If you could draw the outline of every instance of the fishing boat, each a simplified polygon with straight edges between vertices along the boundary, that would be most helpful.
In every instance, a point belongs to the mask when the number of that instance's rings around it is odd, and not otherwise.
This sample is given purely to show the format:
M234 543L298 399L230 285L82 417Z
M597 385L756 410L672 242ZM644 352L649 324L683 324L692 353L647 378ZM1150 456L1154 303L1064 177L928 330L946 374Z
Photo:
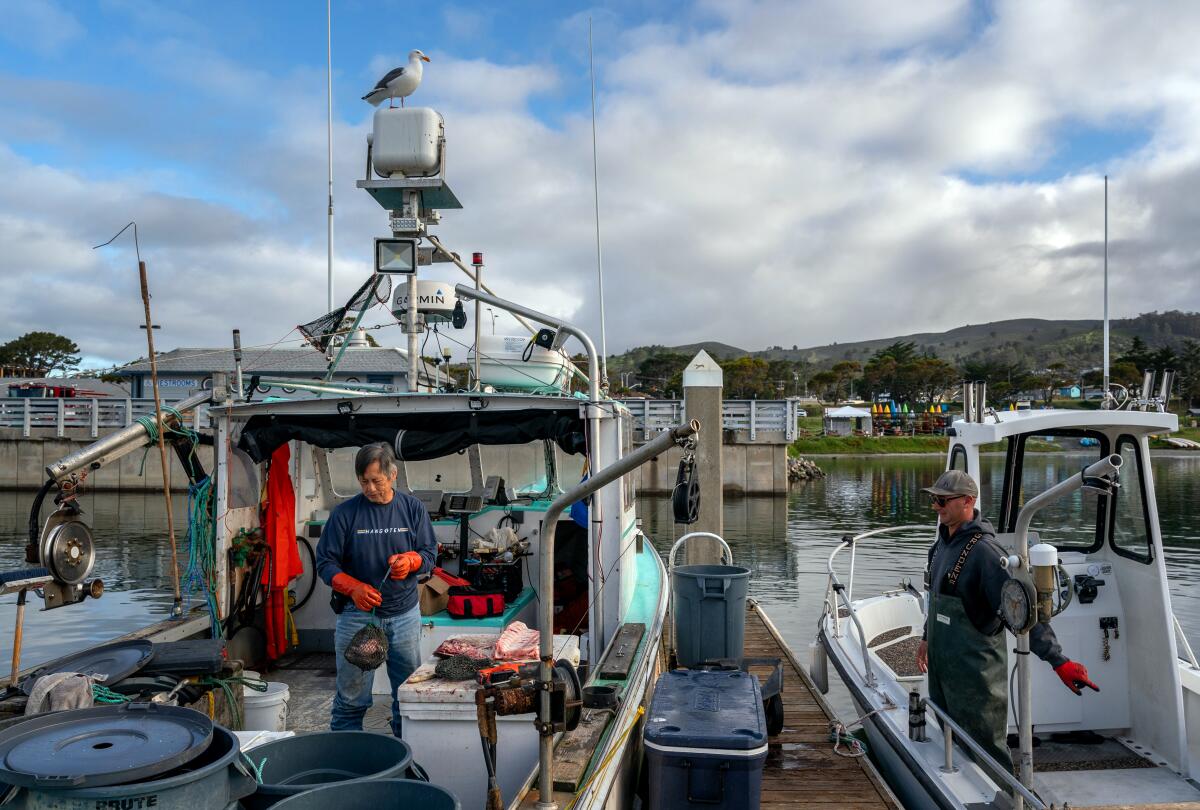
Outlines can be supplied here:
M946 469L967 471L980 485L979 512L997 528L997 541L1011 553L1005 563L1014 574L1002 605L1008 648L1022 654L1009 656L1010 745L1018 776L998 764L931 700L915 658L928 610L919 570L891 591L864 596L854 593L855 556L881 540L935 541L935 526L888 527L842 538L830 556L825 606L813 648L812 673L826 687L829 661L852 697L873 755L890 786L908 807L969 808L1027 806L1036 808L1118 806L1200 808L1200 669L1171 607L1148 438L1178 429L1178 418L1164 409L1171 384L1169 371L1157 392L1149 373L1140 392L1105 410L994 411L986 408L984 389L964 387L964 417L952 423ZM1028 655L1028 627L1048 619L1067 657L1084 665L1101 691L1068 694L1051 668ZM1030 451L1033 437L1094 441L1076 456L1081 472L1058 482ZM1000 447L1005 452L1004 468L990 478L982 476L980 454Z
M305 332L335 368L347 341L335 342L350 317L358 330L365 310L386 300L409 334L409 390L398 394L375 386L307 380L245 380L239 365L206 391L53 463L31 514L31 555L51 573L39 583L51 608L101 596L102 587L87 578L103 540L94 538L73 498L89 473L164 436L175 447L191 484L189 577L206 606L141 632L153 641L209 635L224 639L230 658L264 661L264 617L277 603L294 643L268 676L289 686L290 729L328 729L329 700L334 693L332 592L315 574L315 545L332 508L358 492L352 456L364 443L385 442L396 451L399 490L419 498L432 518L442 569L481 588L484 576L505 596L498 616L451 617L432 590L421 626L421 656L432 667L434 650L451 637L493 637L519 621L540 635L536 669L487 687L435 679L407 682L399 694L405 739L430 780L458 795L463 807L518 805L533 795L565 797L577 807L630 806L640 764L640 719L664 660L661 642L668 604L665 569L637 519L634 476L640 465L675 446L692 447L699 423L682 424L635 448L633 416L605 392L598 352L588 335L570 323L485 291L479 255L470 268L429 232L444 210L462 207L445 181L444 128L439 113L416 107L377 111L362 187L387 211L392 237L376 241L376 271L346 306L312 323ZM286 503L303 572L284 589L288 605L262 590L263 568L283 559L269 548L257 569L242 552L264 525L262 491ZM465 301L476 302L473 374L465 387L436 378L420 360L416 336L438 324L462 327ZM482 303L538 325L510 351L479 340L478 317ZM180 414L204 406L214 454L213 470L204 470L194 449L204 438L181 427ZM416 277L435 264L459 266L475 283L466 286ZM562 346L573 337L586 357L585 372L570 362ZM580 501L588 504L587 528L571 522L566 509ZM254 401L255 392L268 385L294 395ZM566 594L561 575L573 564L580 575ZM43 523L42 506L51 495L61 506ZM381 668L375 677L386 707L390 690ZM394 299L382 288L399 278ZM564 523L573 526L571 543L564 541Z

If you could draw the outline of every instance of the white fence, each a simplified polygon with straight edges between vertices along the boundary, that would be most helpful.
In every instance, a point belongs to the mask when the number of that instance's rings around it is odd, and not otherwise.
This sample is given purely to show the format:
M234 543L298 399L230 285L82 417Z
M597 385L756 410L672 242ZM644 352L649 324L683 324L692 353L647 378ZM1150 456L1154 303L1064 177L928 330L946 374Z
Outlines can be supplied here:
M153 399L80 398L0 398L0 428L19 428L25 438L31 436L33 431L52 431L55 436L64 437L67 429L87 430L91 437L130 425L139 417L154 415ZM793 442L797 435L799 403L794 400L724 400L723 407L723 429L747 431L751 441L756 441L760 431L782 433L786 442ZM651 399L632 399L623 403L631 411L645 439L687 420L683 400ZM200 429L206 407L201 406L192 413L193 428Z
M782 433L786 443L796 440L800 407L796 400L725 400L722 404L723 429L747 431L751 441L757 441L759 431L765 431ZM622 402L630 411L646 439L685 421L686 413L683 400L643 399L634 399Z
M154 399L84 398L10 398L0 398L0 428L20 428L24 437L30 437L33 431L52 431L54 436L63 437L68 429L86 430L92 438L98 437L102 431L106 432L131 425L139 416L154 416ZM196 408L192 415L193 428L200 429L205 408Z

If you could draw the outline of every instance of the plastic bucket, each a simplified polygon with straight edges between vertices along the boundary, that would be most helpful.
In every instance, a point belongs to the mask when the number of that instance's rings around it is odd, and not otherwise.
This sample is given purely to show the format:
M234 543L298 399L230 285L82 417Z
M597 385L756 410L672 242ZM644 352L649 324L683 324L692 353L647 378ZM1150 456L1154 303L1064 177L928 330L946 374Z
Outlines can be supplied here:
M690 565L675 567L671 573L674 619L674 643L678 665L685 667L693 667L706 661L717 659L732 659L740 664L743 654L745 608L750 572L748 568L726 565Z
M286 730L289 689L286 684L279 682L268 682L266 693L247 689L244 693L244 717L243 730L276 731Z
M417 808L421 810L460 810L461 805L456 797L446 789L429 783L403 779L388 779L356 782L319 788L287 798L276 805L279 810L327 810L334 807Z
M254 795L242 800L246 810L263 810L287 798L310 790L317 786L348 782L352 780L381 780L406 776L412 759L411 747L396 737L359 731L330 731L279 739L255 747L247 755L261 770L262 781ZM336 803L341 806L361 806L345 798ZM348 784L339 789L348 789Z
M205 752L187 764L152 779L130 784L80 789L22 789L10 806L24 810L94 810L98 808L140 808L160 810L224 810L255 791L255 781L238 762L240 752L236 735L221 726L214 726L212 740Z

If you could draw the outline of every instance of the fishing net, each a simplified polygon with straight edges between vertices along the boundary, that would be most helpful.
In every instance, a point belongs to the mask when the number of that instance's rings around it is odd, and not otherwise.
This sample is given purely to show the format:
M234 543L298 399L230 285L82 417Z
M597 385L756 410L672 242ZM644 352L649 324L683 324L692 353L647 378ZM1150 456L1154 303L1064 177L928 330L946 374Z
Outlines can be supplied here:
M493 665L492 660L475 658L467 655L455 655L439 661L435 668L435 676L443 680L456 681L474 679L479 671Z
M322 352L326 351L340 331L350 312L359 312L378 303L386 303L390 296L391 288L390 277L373 274L354 294L345 305L314 320L297 327L305 339L315 348Z
M376 624L368 624L355 633L351 639L344 653L344 657L348 662L365 671L373 670L380 666L386 659L389 646L387 637L382 627Z

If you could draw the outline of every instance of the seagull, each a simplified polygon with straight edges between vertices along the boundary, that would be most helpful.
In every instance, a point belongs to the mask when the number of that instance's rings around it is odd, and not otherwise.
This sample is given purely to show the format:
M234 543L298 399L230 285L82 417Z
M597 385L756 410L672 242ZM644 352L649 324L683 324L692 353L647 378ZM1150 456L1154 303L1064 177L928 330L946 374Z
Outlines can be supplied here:
M409 52L407 65L393 69L383 76L372 90L361 98L376 107L385 99L389 99L389 107L394 107L394 99L399 97L403 108L405 97L412 94L420 84L423 73L423 62L430 62L429 58L420 49Z

